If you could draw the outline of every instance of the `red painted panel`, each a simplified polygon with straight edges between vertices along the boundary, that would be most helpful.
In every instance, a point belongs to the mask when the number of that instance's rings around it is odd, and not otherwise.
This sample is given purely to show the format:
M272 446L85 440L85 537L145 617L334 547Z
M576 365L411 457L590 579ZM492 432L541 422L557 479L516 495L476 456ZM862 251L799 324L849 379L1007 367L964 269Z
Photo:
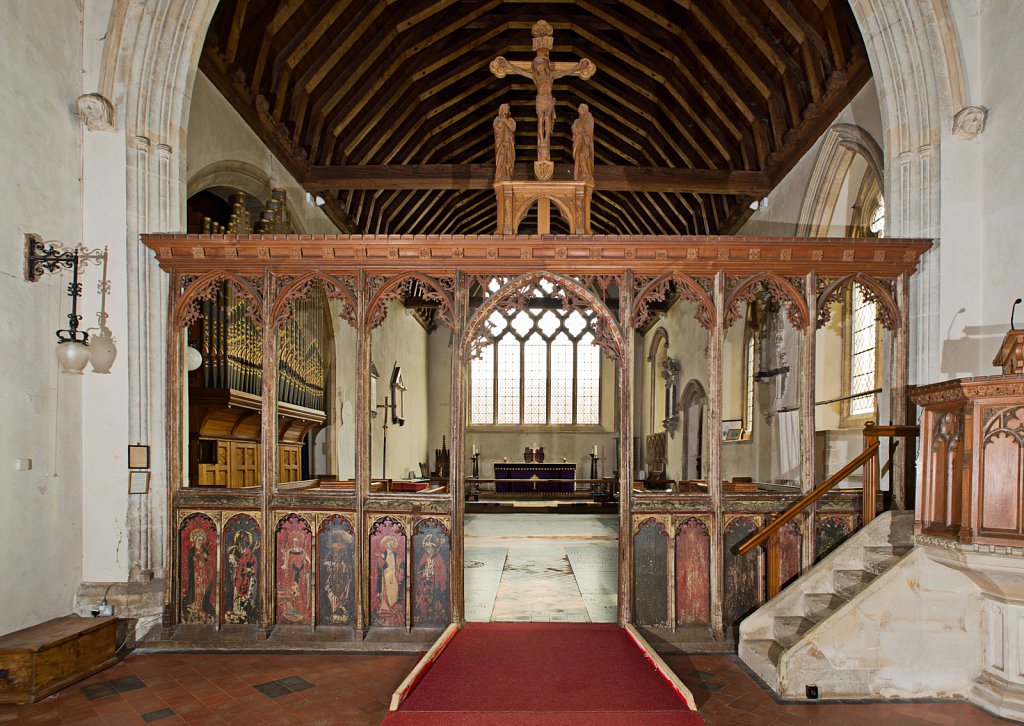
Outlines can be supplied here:
M801 569L802 555L801 551L802 545L802 536L796 523L790 522L783 526L779 532L779 552L781 560L780 573L780 583L783 587L792 580L799 576Z
M678 527L676 538L676 619L678 625L687 625L710 624L710 539L706 525L698 518L690 518Z
M277 605L276 612L278 624L312 624L312 533L308 522L303 518L295 514L290 514L279 521L276 540L277 548L276 568L277 588Z
M181 622L193 624L213 624L216 620L217 583L218 579L217 554L218 545L216 525L210 517L200 512L189 516L182 522L179 534L180 558L180 610Z

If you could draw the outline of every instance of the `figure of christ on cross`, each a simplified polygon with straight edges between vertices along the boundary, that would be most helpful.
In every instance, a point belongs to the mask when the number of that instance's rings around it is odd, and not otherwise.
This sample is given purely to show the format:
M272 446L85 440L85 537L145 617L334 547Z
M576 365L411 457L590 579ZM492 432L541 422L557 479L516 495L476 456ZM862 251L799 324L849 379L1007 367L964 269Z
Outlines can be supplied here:
M491 62L490 69L497 78L504 78L509 72L533 80L537 89L536 108L538 127L538 156L534 171L539 181L547 181L553 175L553 165L550 160L550 136L555 114L555 102L552 91L554 81L565 76L577 76L585 80L593 76L597 69L595 64L585 58L575 63L552 62L548 56L553 43L553 31L550 24L542 20L533 25L533 49L537 51L537 56L530 62L510 61L500 56Z

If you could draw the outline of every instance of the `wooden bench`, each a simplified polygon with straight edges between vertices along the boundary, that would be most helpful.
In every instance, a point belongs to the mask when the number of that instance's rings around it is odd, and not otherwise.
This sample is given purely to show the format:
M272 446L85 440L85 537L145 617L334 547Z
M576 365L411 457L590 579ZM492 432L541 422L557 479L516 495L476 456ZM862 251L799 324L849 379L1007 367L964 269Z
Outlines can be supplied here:
M93 674L115 663L117 617L82 618L74 615L61 617L0 637L0 703L32 703Z

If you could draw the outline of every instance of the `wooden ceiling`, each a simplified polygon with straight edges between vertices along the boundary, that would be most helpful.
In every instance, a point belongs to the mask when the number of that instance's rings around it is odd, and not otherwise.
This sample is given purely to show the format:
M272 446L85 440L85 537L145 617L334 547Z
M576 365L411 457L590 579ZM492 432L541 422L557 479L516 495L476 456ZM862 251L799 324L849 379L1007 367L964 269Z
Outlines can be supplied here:
M222 0L211 23L200 67L302 184L327 199L326 209L343 231L385 234L488 233L495 229L492 122L500 103L509 102L517 124L517 158L522 179L536 154L535 88L526 78L494 78L487 66L496 55L524 61L532 58L530 27L543 18L555 28L553 61L590 58L599 70L588 82L569 77L556 83L557 116L550 146L558 179L571 175L571 127L578 103L587 103L596 120L593 228L597 234L729 234L748 217L750 201L764 197L794 165L871 76L863 42L847 1L831 0L557 0L548 2L501 0ZM568 231L553 214L553 232Z

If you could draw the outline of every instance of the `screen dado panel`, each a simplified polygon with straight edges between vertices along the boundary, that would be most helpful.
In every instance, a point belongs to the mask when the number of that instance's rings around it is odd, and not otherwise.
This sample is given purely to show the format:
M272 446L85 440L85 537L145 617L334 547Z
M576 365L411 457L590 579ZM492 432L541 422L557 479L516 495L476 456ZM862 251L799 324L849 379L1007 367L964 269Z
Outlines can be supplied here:
M668 289L697 305L698 320L708 331L714 349L731 313L756 286L785 299L804 336L811 337L830 292L854 281L871 288L891 322L906 321L906 282L931 244L927 240L580 236L428 236L418 237L287 235L147 235L142 239L173 278L168 358L170 401L180 389L184 352L179 331L195 286L229 278L262 331L262 370L276 370L276 327L291 296L298 295L314 278L322 281L330 305L355 329L356 410L370 406L368 328L374 319L369 303L386 279L412 275L448 282L431 289L456 336L466 334L468 286L490 275L515 283L517 276L547 275L580 285L606 285L611 279L620 291L620 305L610 320L621 349L650 313L649 304ZM376 623L433 624L443 615L437 594L448 587L449 618L461 618L461 545L462 481L465 467L456 361L453 365L450 489L438 498L386 497L370 490L368 423L357 423L355 474L334 483L346 510L275 487L283 461L272 417L263 417L260 430L260 486L245 488L246 508L260 528L262 599L258 616L265 630L283 621L302 627L324 628L325 598L337 602L330 618L348 623L344 564L331 565L336 584L328 597L323 589L324 553L346 551L348 533L353 537L355 628L364 631ZM717 631L722 625L723 538L762 526L766 511L740 512L720 488L719 446L710 446L703 476L709 483L706 501L685 511L676 504L664 522L648 503L633 501L631 424L620 420L623 525L632 531L620 539L620 619L680 625L709 621ZM192 490L183 488L169 494L168 505L175 517L202 514L188 532L208 550L214 531L222 548L225 522L199 503L187 513ZM664 582L665 612L646 617L630 611L641 603L630 593L651 589L646 577L634 578L639 544L655 559L644 563L655 582ZM211 617L202 604L182 612L179 583L168 584L166 624ZM169 420L169 480L182 485L180 419ZM177 529L167 537L178 579L191 553ZM635 363L630 352L623 353L622 400L632 400ZM226 597L219 593L212 604L214 624L224 619ZM709 590L708 608L682 605L704 589ZM273 386L262 386L261 410L273 407ZM219 551L213 565L222 581L225 555ZM432 571L447 570L447 578L415 579ZM689 572L682 586L666 572ZM722 422L711 415L706 427L717 432ZM789 547L805 535L791 532ZM828 525L837 532L843 529L833 518ZM470 349L464 340L452 350ZM710 384L712 403L720 395Z

